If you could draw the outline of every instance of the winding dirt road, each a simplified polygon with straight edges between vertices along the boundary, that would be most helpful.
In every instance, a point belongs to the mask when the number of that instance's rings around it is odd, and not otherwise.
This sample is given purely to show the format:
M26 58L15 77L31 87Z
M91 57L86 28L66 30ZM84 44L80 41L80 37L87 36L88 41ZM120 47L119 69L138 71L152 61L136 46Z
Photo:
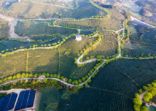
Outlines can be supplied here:
M81 61L81 60L84 56L84 54L82 54L76 61L77 64L79 65L83 65L97 61L97 59L95 58L89 60Z

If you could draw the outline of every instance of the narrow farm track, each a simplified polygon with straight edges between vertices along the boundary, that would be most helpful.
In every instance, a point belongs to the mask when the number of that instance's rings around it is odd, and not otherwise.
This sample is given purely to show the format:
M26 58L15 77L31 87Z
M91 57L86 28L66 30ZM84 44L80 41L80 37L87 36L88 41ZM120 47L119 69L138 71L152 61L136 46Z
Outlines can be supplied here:
M89 60L81 61L83 59L84 55L83 54L77 59L76 63L79 65L82 65L90 63L97 61L97 59L95 58Z
M42 80L39 78L20 78L22 79L17 79L13 80L0 84L0 87L13 83L16 83L20 81L29 80ZM74 85L66 82L66 81L56 78L43 78L49 80L54 80L59 82L67 86L68 87L73 87Z

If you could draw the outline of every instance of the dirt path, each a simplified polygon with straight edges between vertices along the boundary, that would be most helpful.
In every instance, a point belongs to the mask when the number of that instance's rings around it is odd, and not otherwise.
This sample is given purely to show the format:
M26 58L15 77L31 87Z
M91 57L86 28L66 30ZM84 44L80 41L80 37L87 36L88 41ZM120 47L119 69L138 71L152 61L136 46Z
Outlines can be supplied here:
M15 39L23 39L30 40L29 37L25 36L20 36L15 33L15 27L17 24L18 20L14 18L1 14L0 15L0 19L4 19L2 20L7 21L10 28L9 29L9 33L10 37L8 38Z
M97 59L95 58L89 60L83 61L80 60L84 57L83 53L77 60L76 62L78 65L82 65L90 63L97 61Z

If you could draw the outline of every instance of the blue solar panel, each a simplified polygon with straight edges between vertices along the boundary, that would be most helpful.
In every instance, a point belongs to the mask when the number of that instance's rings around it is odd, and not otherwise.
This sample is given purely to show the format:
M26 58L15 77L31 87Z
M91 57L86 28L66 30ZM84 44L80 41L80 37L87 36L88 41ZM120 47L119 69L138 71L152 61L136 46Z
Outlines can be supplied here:
M26 108L27 102L29 97L30 91L25 91L25 95L24 96L25 100L22 101L20 109Z
M12 93L6 96L1 99L0 100L0 111L6 111L11 110L14 106L17 96L17 94L16 93Z
M20 92L19 97L16 104L15 109L16 110L24 109L26 108L33 107L35 96L36 91L32 90L24 90L26 91L21 91L21 94ZM16 93L12 93L6 96L1 99L0 100L0 111L7 111L12 109L12 107L13 109L17 98L17 94Z
M32 107L34 102L35 96L36 91L32 90L24 90L26 91L22 91L19 96L19 98L16 105L15 110L18 110L27 108Z
M31 91L30 94L27 104L26 108L27 107L32 107L34 102L35 96L36 91Z
M17 94L12 94L9 102L7 106L7 108L8 110L13 108L17 97Z
M26 94L25 91L21 91L20 95L19 96L18 100L16 104L15 110L17 110L21 109L22 102L27 98L24 98L25 94Z

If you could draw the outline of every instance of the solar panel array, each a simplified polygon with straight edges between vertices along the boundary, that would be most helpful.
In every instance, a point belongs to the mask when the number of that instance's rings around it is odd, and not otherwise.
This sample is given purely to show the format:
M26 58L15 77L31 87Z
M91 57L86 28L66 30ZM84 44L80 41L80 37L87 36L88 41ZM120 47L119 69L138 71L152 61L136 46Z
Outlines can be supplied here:
M0 100L0 111L7 111L13 108L17 97L17 94L16 93L12 93L6 96L1 99Z
M29 90L25 90L27 91L22 91L19 96L15 109L15 110L24 109L30 107L32 107L34 102L35 95L35 91Z
M12 93L6 96L1 99L0 100L0 111L7 111L12 109L15 108L14 110L16 111L22 109L33 107L35 96L36 91L32 90L23 90L25 91L21 91L18 98L17 102L16 103L17 95L16 93Z

